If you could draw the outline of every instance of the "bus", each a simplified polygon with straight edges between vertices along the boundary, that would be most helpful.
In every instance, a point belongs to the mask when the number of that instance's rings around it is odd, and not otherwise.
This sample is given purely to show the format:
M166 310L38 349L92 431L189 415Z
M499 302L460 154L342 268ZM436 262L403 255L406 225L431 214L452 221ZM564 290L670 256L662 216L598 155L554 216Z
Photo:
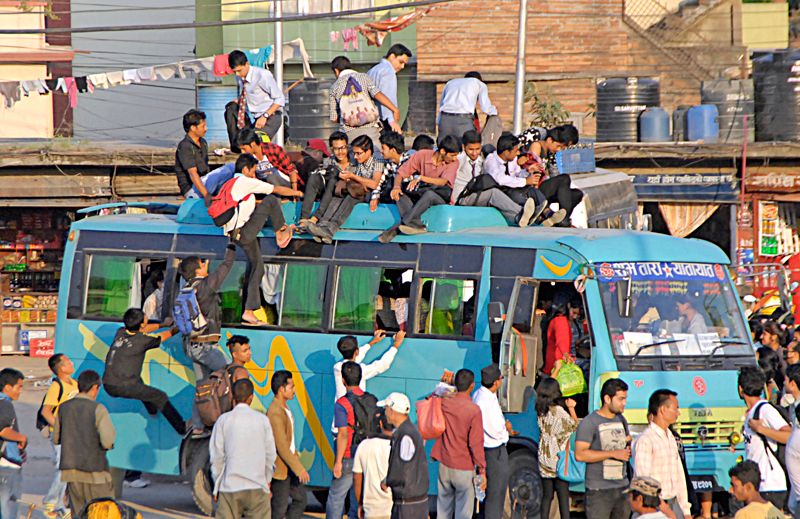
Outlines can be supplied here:
M588 385L583 414L599 408L600 385L610 377L622 377L629 385L627 417L634 435L645 429L648 397L658 387L677 390L682 408L677 428L684 441L688 470L698 491L725 490L729 483L727 472L744 450L740 435L745 407L737 395L736 370L755 363L754 350L728 270L728 258L719 248L707 242L623 229L513 228L492 208L437 206L425 212L428 234L399 237L387 245L376 241L381 231L398 220L395 206L381 206L374 213L361 203L329 245L298 237L285 249L277 249L271 228L264 228L261 244L266 273L262 287L266 327L256 328L240 326L245 258L241 251L220 293L224 324L220 348L231 333L250 337L253 359L247 367L258 392L254 405L265 410L271 401L269 381L272 371L285 368L293 373L298 397L289 403L295 417L296 446L314 489L323 492L331 480L336 448L331 430L335 389L331 367L340 359L335 345L340 336L352 334L365 344L378 325L391 335L402 327L408 334L390 370L368 383L368 390L380 399L393 391L405 392L413 402L430 394L445 370L470 369L476 373L492 362L500 364L505 380L498 397L517 434L509 440L512 517L538 517L541 492L537 463L538 428L534 406L534 385L543 361L546 322L552 305L568 300L581 302L586 332L578 347ZM103 370L106 354L126 308L140 306L156 271L165 278L161 319L167 319L181 282L176 269L181 259L191 255L211 260L211 270L221 261L228 239L212 223L199 199L176 206L157 206L88 217L73 223L67 239L60 288L55 350L70 355L79 370ZM160 415L151 417L139 401L112 398L101 391L100 401L108 407L119 436L108 456L111 467L188 477L196 504L207 514L212 509L207 439L180 438ZM144 382L164 390L185 418L191 415L195 377L178 336L148 353L141 373ZM701 334L682 333L680 317L688 297L706 325ZM373 347L365 361L379 357L392 342L387 340ZM436 494L437 466L431 461L430 495ZM286 217L294 218L296 207L285 204Z

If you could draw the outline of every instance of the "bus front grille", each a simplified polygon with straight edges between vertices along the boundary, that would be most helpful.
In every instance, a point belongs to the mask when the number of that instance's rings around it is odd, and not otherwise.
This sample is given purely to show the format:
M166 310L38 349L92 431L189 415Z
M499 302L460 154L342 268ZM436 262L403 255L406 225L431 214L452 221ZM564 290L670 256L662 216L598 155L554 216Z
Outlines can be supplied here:
M734 432L741 439L742 421L698 421L696 422L681 422L677 423L673 426L675 430L680 436L684 445L688 447L693 446L699 447L705 445L717 445L722 444L729 445L731 440L731 436Z

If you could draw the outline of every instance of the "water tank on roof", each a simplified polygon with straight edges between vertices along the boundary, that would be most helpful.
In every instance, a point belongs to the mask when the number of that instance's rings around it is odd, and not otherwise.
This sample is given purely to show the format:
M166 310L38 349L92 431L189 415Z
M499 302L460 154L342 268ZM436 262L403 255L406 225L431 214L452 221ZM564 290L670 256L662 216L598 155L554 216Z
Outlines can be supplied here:
M718 111L716 105L699 105L691 107L687 113L687 137L689 141L702 141L708 143L714 143L718 141L719 137L719 132Z
M288 93L288 117L289 121L288 140L299 145L304 145L308 139L317 138L327 140L331 133L339 128L338 124L329 120L329 107L328 96L329 90L333 83L333 79L311 79L307 78Z
M673 141L677 142L686 141L687 139L687 113L690 107L689 105L680 105L673 111L672 118L672 135Z
M642 78L630 77L628 78L610 78L597 83L597 98L596 105L597 141L604 142L637 142L639 116L646 108L660 106L660 93L658 80L650 78Z
M800 51L789 49L778 51L754 53L752 61L755 101L756 141L781 141L800 140L800 81L800 68L796 64L800 59Z
M639 119L639 142L665 142L670 141L670 118L666 111L659 107L651 107L642 112Z
M197 89L198 97L198 109L206 114L206 118L208 130L204 138L210 143L223 145L226 147L230 144L224 117L225 105L229 102L237 99L237 86L207 85L200 84Z
M719 142L741 143L744 139L744 116L747 115L747 130L748 142L754 142L756 129L755 112L754 89L753 80L729 80L721 79L701 82L701 103L705 105L713 104L717 107L719 115Z

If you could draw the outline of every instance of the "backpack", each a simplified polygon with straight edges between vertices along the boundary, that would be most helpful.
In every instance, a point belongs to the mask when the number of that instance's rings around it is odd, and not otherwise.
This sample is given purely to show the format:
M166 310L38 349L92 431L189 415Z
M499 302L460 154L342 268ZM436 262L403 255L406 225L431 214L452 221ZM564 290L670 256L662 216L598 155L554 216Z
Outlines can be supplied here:
M43 416L42 414L44 403L46 396L46 394L43 398L39 408L36 415L36 430L42 430L50 425ZM60 401L63 395L64 389L63 383L56 377L53 376L52 383L57 383L59 386L57 401Z
M222 414L229 411L233 408L232 385L232 371L240 366L226 366L226 367L211 373L209 377L196 383L195 403L201 421L207 426L212 427Z
M199 283L203 279L198 279L187 285L181 289L175 298L173 309L173 319L180 332L185 336L192 338L202 335L207 327L208 323L203 315L198 302L196 288Z
M210 205L207 210L213 220L215 225L221 227L228 223L232 219L239 204L253 195L249 194L242 199L238 201L233 198L232 194L232 190L238 178L234 177L224 183L220 188L217 194L213 197Z
M767 458L771 469L773 468L771 458L774 458L780 466L785 476L787 484L787 489L791 489L791 484L786 466L786 445L777 442L777 449L775 452L770 445L767 438L762 434L758 434L767 452ZM768 402L761 402L756 407L752 418L756 420L760 419L760 410L765 405L771 406L777 410L782 417L786 420L789 426L792 422L787 418L788 414L786 410L780 406L776 406Z
M499 187L499 186L492 176L486 173L483 173L470 179L459 195L457 203L460 203L463 198L473 194L477 194L490 189Z
M78 519L142 519L142 515L130 506L118 502L110 498L96 498L87 503L81 511Z
M351 74L347 79L343 93L339 100L340 119L345 125L353 127L359 127L376 122L379 118L378 111L371 97Z
M378 401L376 397L370 393L365 392L361 395L356 395L349 391L346 396L353 409L355 419L353 426L354 432L351 444L351 452L355 452L355 450L362 440L380 434L377 417L379 416Z

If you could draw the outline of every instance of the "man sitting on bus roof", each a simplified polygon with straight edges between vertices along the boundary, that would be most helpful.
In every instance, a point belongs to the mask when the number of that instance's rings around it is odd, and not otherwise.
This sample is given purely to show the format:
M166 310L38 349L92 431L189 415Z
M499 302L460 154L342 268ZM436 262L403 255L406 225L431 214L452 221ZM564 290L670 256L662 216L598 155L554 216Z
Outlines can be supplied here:
M264 143L253 128L243 128L238 134L237 141L242 153L250 153L259 160L256 169L256 178L274 185L281 186L297 190L299 177L296 167L282 146L272 142Z
M192 109L184 114L182 120L183 127L186 134L183 140L177 146L175 157L175 171L180 192L186 198L203 198L207 206L223 183L233 176L233 163L227 163L211 172L208 160L208 146L204 136L207 132L206 113Z
M144 313L138 308L129 308L123 316L124 326L117 331L105 360L105 368L103 376L103 385L110 396L114 397L140 400L151 415L155 415L160 411L178 434L182 436L186 433L186 423L168 399L167 394L156 388L144 384L141 378L141 371L145 356L149 350L159 348L162 342L173 336L173 331L169 330L153 335L141 333L141 328L144 321Z

